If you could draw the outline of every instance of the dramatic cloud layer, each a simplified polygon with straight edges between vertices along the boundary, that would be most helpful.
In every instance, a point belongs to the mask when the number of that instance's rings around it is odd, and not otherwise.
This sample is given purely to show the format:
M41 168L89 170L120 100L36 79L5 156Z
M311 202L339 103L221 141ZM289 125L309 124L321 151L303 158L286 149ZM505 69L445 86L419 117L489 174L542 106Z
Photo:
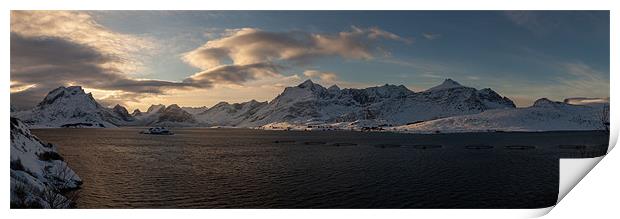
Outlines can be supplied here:
M386 51L377 43L382 40L387 40L411 43L411 40L375 27L364 29L351 26L351 30L332 34L321 34L298 31L286 32L270 32L252 28L247 28L228 30L220 38L216 38L207 42L202 46L184 54L183 59L186 63L203 70L183 81L186 83L195 84L205 87L221 84L239 84L254 80L269 78L282 77L282 70L292 65L301 66L316 59L323 57L339 57L347 59L371 59L378 55L384 55ZM335 73L306 70L303 75L312 78L317 78L327 83L334 83L338 78Z
M106 65L111 65L126 72L136 71L141 67L140 56L148 55L149 52L154 52L155 44L147 38L118 33L110 30L102 26L95 22L91 15L83 12L61 11L11 11L11 32L28 38L47 37L61 38L82 45L91 47L104 54L119 57L113 62L107 62Z
M116 96L125 96L130 100L135 100L136 94L163 94L166 89L196 87L190 84L157 80L150 80L136 79L130 77L141 64L139 56L147 54L152 46L148 40L128 35L119 34L106 29L97 24L87 13L55 11L11 11L11 94L12 104L19 108L25 108L30 107L40 101L47 92L59 86L70 85L79 85L89 88L114 91Z
M19 107L25 107L39 101L49 91L59 86L73 84L90 88L119 91L123 93L141 93L160 94L164 93L164 89L171 88L198 87L196 85L158 80L148 80L132 79L109 63L118 61L119 57L102 53L95 48L68 41L64 39L52 37L40 38L28 38L12 32L11 37L11 77L12 98L13 102Z
M135 78L141 74L143 60L156 51L157 45L147 37L142 37L115 32L97 23L89 13L83 12L51 11L11 11L11 92L12 104L19 108L31 107L43 98L47 92L59 86L78 85L102 95L98 97L104 104L135 102L154 96L168 94L176 90L211 88L215 86L240 86L255 81L276 80L287 77L281 73L290 66L306 63L320 57L335 56L347 59L370 59L385 51L377 43L382 40L391 40L410 43L410 40L377 28L361 28L353 27L348 31L332 34L320 34L297 31L291 32L269 32L258 29L250 28L227 30L217 38L212 38L202 46L184 54L181 58L187 63L202 70L178 82ZM338 77L333 73L306 71L307 77L319 78L324 81L335 81Z
M350 31L344 31L337 34L322 34L297 31L293 32L269 32L258 29L248 28L229 30L227 35L221 38L209 41L201 47L187 53L183 57L186 62L201 69L209 69L230 62L234 64L241 65L278 61L305 62L309 59L328 56L337 56L349 59L372 59L377 52L384 50L375 43L379 40L393 40L411 43L411 39L406 39L392 33L376 28L365 29L352 27Z
M280 75L279 70L282 67L269 63L254 63L256 64L238 65L224 65L215 67L195 74L184 80L185 83L192 84L205 88L213 86L215 84L240 84L252 80Z

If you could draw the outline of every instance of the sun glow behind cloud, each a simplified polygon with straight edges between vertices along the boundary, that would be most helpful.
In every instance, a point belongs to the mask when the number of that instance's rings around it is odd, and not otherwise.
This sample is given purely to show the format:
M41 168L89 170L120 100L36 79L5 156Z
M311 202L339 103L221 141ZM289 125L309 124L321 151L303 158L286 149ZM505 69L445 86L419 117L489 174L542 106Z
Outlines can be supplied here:
M502 44L518 48L523 32L535 32L546 26L553 25L543 34L529 34L535 37L553 36L555 32L573 28L569 22L548 22L563 19L564 13L481 13L514 24L505 28L488 29L488 33L466 36L471 32L459 33L459 27L442 25L441 21L421 19L403 24L389 16L372 16L372 23L364 15L344 23L336 22L317 27L314 21L322 19L316 14L301 13L300 20L280 21L272 26L265 20L253 22L261 12L248 12L248 17L242 18L231 12L220 14L221 19L242 21L231 25L220 22L208 22L218 17L198 21L193 19L203 12L120 12L122 16L112 12L74 11L11 11L11 104L34 105L48 92L58 86L73 84L83 86L105 105L120 103L128 106L144 108L152 103L179 104L185 106L210 106L220 101L238 102L252 100L271 100L286 86L293 86L308 78L327 86L334 84L344 87L363 87L390 83L403 84L417 91L431 87L448 77L456 79L466 85L479 88L490 87L502 94L514 99L519 106L527 106L538 97L563 98L573 96L606 96L609 89L608 68L578 53L571 54L574 58L568 59L557 54L548 54L552 59L516 52L510 55L520 58L513 58L503 53L513 53L512 48L482 48L493 43L484 36L505 40ZM162 54L184 68L163 68L170 62L162 62ZM502 31L513 28L518 39L509 39ZM469 19L477 16L464 17L464 26L468 28ZM450 13L442 13L441 17L450 20ZM118 19L118 23L104 22L110 18ZM505 66L515 63L528 68ZM350 17L352 12L341 12L342 16ZM548 53L535 46L532 50ZM508 61L494 58L510 57ZM154 75L160 68L167 70ZM278 14L266 14L271 19ZM156 28L165 32L151 32ZM488 55L481 58L478 54Z

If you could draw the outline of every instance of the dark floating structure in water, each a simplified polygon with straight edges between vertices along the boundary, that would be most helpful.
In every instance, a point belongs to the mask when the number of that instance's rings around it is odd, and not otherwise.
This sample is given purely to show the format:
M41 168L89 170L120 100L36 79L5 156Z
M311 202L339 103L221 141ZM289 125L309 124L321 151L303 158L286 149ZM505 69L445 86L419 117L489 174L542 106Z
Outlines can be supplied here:
M272 143L294 143L297 141L293 140L277 140Z
M164 127L152 127L147 130L139 132L141 133L139 134L143 134L160 135L171 135L175 134L166 128Z
M404 146L410 148L426 150L427 149L435 149L442 148L442 145L412 145L408 146Z
M510 146L505 146L506 149L515 150L529 150L537 148L535 146L521 145L508 145Z
M304 142L305 145L324 145L328 143L325 142Z
M331 145L333 146L337 146L335 147L344 146L356 146L359 144L355 143L335 143L333 144Z
M375 145L375 147L380 148L397 148L402 146L398 144L377 144L379 145Z
M491 149L495 147L488 145L468 145L464 147L467 149L477 150L484 149Z

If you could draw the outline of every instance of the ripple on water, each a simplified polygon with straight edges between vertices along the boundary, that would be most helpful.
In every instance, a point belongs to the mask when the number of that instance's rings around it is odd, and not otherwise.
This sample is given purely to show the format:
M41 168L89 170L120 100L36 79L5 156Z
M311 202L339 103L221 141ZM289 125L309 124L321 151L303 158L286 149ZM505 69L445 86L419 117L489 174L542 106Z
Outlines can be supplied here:
M78 206L84 208L473 208L478 207L501 208L538 208L554 205L557 198L558 154L564 153L579 156L583 150L573 147L558 147L571 144L604 145L608 138L585 132L533 134L488 133L473 135L464 134L444 135L409 135L386 133L330 132L278 132L238 129L174 129L178 135L158 138L137 134L138 129L120 128L95 130L79 129L60 129L32 130L40 138L58 145L60 151L72 167L84 181ZM532 145L536 149L501 146L503 150L489 150L495 145ZM594 150L594 145L585 149L590 154L604 149Z

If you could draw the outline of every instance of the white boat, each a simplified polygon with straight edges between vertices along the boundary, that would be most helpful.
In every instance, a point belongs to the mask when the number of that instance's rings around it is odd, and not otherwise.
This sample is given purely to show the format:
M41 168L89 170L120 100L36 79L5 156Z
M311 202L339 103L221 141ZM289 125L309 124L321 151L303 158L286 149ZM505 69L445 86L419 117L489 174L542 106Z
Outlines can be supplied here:
M149 128L149 129L145 131L141 131L140 133L142 134L146 134L163 135L171 135L175 134L166 128L164 127L152 127L154 128Z

